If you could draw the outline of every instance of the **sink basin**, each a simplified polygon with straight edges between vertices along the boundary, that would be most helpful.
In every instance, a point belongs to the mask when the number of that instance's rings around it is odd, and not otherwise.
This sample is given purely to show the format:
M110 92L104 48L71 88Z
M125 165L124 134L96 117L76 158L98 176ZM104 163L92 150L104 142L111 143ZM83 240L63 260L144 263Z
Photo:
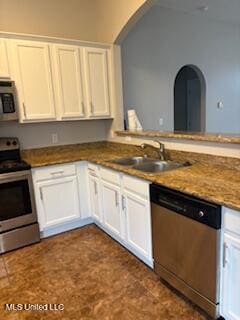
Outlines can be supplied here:
M133 166L145 163L149 163L154 162L157 160L155 159L150 158L146 157L142 157L141 156L137 157L129 157L123 158L112 160L109 162L125 166Z
M133 168L140 171L150 173L155 173L172 170L185 166L182 164L171 161L158 161L154 160L156 161L147 162L142 164L134 165Z
M115 164L119 164L119 165L132 167L132 168L143 172L150 173L158 173L160 172L172 170L186 166L188 164L183 164L172 161L164 161L146 157L138 156L134 157L128 157L116 159L109 161L110 162Z

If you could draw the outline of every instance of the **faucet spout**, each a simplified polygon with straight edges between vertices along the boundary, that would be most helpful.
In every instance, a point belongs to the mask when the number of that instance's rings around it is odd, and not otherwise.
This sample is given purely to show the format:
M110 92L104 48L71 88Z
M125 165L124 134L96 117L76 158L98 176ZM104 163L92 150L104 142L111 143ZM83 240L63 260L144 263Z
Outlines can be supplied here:
M157 140L154 140L154 142L158 143L159 147L158 148L153 146L153 145L146 143L141 144L140 148L141 147L143 149L147 148L145 147L150 147L157 151L159 155L160 160L165 160L165 147L163 143Z

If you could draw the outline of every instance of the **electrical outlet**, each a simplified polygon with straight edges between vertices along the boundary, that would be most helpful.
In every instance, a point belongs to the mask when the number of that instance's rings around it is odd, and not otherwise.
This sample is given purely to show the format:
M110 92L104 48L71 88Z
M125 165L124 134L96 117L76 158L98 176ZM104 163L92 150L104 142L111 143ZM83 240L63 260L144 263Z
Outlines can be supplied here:
M58 134L56 133L52 133L51 138L52 136L52 143L54 144L58 143Z
M223 109L224 107L224 105L222 101L219 101L217 104L217 108L219 109Z
M163 118L159 118L159 125L162 126L163 126Z

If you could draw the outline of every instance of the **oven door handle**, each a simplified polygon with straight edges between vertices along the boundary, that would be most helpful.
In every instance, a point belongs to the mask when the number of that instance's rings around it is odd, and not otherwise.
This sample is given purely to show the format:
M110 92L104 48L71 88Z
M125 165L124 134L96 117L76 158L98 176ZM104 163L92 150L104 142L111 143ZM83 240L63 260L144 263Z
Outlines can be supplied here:
M0 95L0 116L3 115L3 104L1 94Z

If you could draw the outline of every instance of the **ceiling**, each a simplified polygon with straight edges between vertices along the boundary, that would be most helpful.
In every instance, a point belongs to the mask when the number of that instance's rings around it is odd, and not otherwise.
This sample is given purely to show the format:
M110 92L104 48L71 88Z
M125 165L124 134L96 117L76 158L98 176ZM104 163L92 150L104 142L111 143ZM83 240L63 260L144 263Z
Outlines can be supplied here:
M172 9L186 13L200 15L213 19L226 22L240 24L240 0L158 0L157 5L166 8ZM208 11L203 9L204 7L208 7Z

